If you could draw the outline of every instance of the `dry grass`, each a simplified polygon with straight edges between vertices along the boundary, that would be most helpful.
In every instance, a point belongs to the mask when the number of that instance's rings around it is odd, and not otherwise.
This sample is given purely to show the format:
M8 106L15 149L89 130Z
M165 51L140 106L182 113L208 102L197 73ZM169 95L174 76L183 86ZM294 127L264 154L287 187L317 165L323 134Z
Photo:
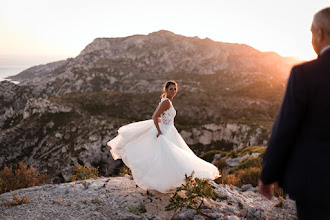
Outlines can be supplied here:
M200 158L201 158L206 161L211 162L213 161L215 155L217 154L221 154L221 157L225 157L226 156L228 152L217 150L210 150L212 151L207 151L207 152L201 155L200 154Z
M120 168L120 171L119 176L125 176L125 174L132 176L132 172L131 172L130 168L128 168L125 164L124 166Z
M15 170L12 169L5 165L4 169L0 171L0 194L23 188L33 187L34 186L38 186L44 184L46 178L46 174L39 174L39 172L32 167L33 166L27 167L24 162L25 161L21 161L18 165Z
M4 205L11 207L12 206L17 206L23 204L30 203L30 201L28 197L24 196L23 195L22 199L19 198L15 192L13 195L12 193L12 199L14 200L10 201L8 201L1 204Z
M221 183L223 184L240 187L245 184L250 184L254 186L257 186L258 184L261 171L261 167L250 167L248 168L236 171L234 173L228 174L225 170L221 171L221 175L222 175L221 179Z
M74 174L71 176L70 181L83 180L89 179L92 178L96 179L98 176L99 171L98 170L99 167L85 166L85 165L83 166L77 163L73 168Z
M222 170L227 167L226 159L224 158L220 159L219 159L214 162L214 165L220 170Z
M246 147L239 151L238 152L233 150L228 154L226 158L231 157L243 156L247 154L255 153L259 153L259 156L253 157L248 158L244 160L237 166L228 173L224 164L221 169L219 165L218 166L222 175L220 183L240 187L245 184L250 184L257 187L261 171L263 154L265 150L265 147L251 146L253 147ZM225 161L225 158L220 159ZM215 161L220 163L220 161Z
M238 156L243 156L247 154L258 153L261 155L263 155L266 149L266 147L258 146L248 146L250 147L245 147L241 149L238 153Z
M250 184L254 186L257 186L258 184L261 171L261 168L259 167L251 167L243 170L239 170L237 173L237 176L240 180L240 186L246 184Z

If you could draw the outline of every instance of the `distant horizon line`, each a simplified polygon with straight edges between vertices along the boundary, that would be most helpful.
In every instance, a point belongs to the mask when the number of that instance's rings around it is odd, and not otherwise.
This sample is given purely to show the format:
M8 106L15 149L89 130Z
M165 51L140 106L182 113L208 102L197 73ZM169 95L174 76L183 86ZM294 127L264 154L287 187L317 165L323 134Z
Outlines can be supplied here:
M51 57L56 58L67 57L64 59L73 58L74 58L79 55L81 51L76 55L63 53L63 54L42 53L26 53L8 54L5 53L1 54L0 52L0 58L6 57L11 58L15 57L16 58L20 57L24 58L28 57L33 58L41 58L39 57L49 58ZM298 58L304 60L304 59L298 56L294 55L282 55L279 53L275 51L262 51L258 49L253 47L255 49L263 53L275 53L282 57L287 58ZM317 57L315 54L315 58ZM249 44L248 46L250 46Z

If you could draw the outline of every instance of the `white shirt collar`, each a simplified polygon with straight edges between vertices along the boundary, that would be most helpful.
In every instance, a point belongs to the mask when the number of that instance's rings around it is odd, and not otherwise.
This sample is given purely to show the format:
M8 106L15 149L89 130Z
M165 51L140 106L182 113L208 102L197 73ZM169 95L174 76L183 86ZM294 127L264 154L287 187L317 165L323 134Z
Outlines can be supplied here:
M321 51L320 55L324 53L325 51L330 49L330 45L329 45L325 47L321 50Z

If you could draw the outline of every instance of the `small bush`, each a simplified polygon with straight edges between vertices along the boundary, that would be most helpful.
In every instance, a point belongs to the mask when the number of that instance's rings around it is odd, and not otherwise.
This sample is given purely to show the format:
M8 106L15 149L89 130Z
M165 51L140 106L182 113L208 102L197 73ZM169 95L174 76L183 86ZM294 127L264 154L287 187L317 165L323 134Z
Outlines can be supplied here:
M251 157L247 158L244 160L236 167L231 171L231 173L235 173L237 171L247 169L253 167L261 167L262 165L262 159L259 155L258 157Z
M257 167L250 167L250 168L242 170L239 170L237 173L237 177L240 179L241 185L248 184L250 184L254 186L257 186L258 184L261 171L261 168Z
M146 210L144 206L145 205L140 205L139 207L129 206L128 207L128 211L136 215L140 215L146 212Z
M73 168L74 174L71 176L70 181L83 180L92 178L96 179L98 176L99 171L98 170L99 167L85 166L85 165L83 166L78 163L77 162L75 166L73 166Z
M222 184L224 184L232 186L239 186L241 185L241 181L240 178L235 175L231 174L227 174L229 175L224 175L220 178L222 178Z
M39 172L32 167L33 166L27 167L24 162L25 161L21 161L18 165L15 170L12 169L5 165L4 169L0 171L0 194L11 191L23 188L33 187L34 186L38 186L44 184L46 178L46 174L39 174Z
M221 157L223 157L227 155L227 152L218 150L212 150L210 151L209 151L201 155L200 158L201 158L206 161L211 162L213 161L214 157L214 155L219 154L221 154Z
M222 170L227 167L227 164L225 158L221 158L223 159L217 160L214 162L214 165L218 167L219 170Z
M261 158L259 157L255 157L253 158L249 158L245 160L233 170L231 170L229 175L223 175L223 178L222 183L225 184L232 185L240 187L245 184L250 184L254 186L257 186L259 181L259 177L261 172Z
M238 152L236 150L232 150L228 153L228 157L233 158L239 157L238 156Z
M261 155L265 152L266 148L267 147L255 146L248 146L250 147L245 147L240 150L238 154L238 156L243 156L247 154L258 153Z
M216 200L218 197L217 193L213 189L209 183L209 180L205 180L197 178L193 178L194 171L190 176L185 175L185 183L181 186L176 188L176 193L170 198L169 203L165 208L166 211L174 210L174 216L177 211L185 207L189 209L193 209L200 213L201 213L200 208L203 203L203 198L206 198ZM182 190L185 193L184 196L180 196L179 194Z
M23 195L22 199L19 198L15 192L14 194L12 194L13 201L9 201L2 203L4 205L12 207L10 206L16 206L27 203L30 203L30 201L28 197L24 196Z
M124 166L120 168L119 176L124 176L126 174L132 176L132 172L131 172L130 168L128 168L125 164Z
M232 157L243 156L249 154L255 153L259 153L259 156L246 158L237 166L228 172L227 173L225 169L221 170L222 177L220 182L223 184L231 185L240 187L245 184L250 184L254 186L258 186L259 178L261 171L263 155L265 151L266 147L251 146L253 147L245 147L238 152L233 150L229 152L228 157Z
M102 201L98 199L94 199L90 201L93 203L99 205L103 202Z

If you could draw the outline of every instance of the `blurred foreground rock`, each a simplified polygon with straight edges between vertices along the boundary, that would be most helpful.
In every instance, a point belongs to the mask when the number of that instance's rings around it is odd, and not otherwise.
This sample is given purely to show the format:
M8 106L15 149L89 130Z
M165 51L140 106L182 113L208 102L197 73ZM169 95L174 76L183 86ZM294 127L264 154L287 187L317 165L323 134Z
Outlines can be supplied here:
M136 186L130 176L123 177L99 178L60 184L61 185L46 185L24 189L0 195L0 203L12 200L12 194L15 193L21 198L25 196L29 197L31 203L11 207L0 205L0 219L170 219L174 213L165 211L165 207L173 194L163 194L152 190L148 192ZM289 199L281 201L278 197L270 201L263 198L260 194L256 192L256 188L249 186L245 186L241 188L219 185L211 181L212 185L220 197L215 201L206 201L202 212L209 217L199 214L193 210L183 210L175 215L173 219L278 219L296 219L295 203Z

